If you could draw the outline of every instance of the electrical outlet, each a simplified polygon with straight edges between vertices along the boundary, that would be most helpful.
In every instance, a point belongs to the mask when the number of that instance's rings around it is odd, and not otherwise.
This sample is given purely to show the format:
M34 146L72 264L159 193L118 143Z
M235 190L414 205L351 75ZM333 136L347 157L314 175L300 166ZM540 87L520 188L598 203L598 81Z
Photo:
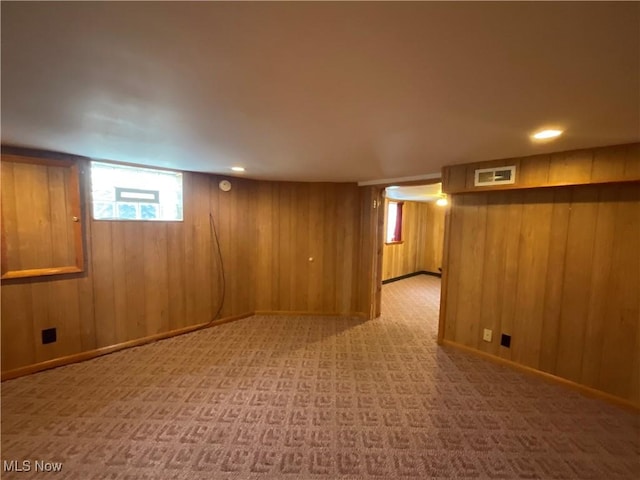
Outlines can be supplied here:
M57 340L57 329L55 328L49 328L41 331L42 340L42 344L46 344L55 343Z
M487 342L491 342L492 340L492 330L488 329L484 329L483 336L483 340Z

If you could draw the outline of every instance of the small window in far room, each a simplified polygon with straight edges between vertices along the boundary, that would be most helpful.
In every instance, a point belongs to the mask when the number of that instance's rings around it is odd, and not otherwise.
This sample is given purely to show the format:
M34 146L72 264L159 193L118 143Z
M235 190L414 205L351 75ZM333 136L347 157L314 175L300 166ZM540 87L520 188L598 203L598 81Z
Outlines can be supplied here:
M402 241L402 212L403 202L398 202L388 201L387 210L386 243L398 243Z
M183 221L182 173L173 171L144 168L97 162L91 162L91 171L93 218L97 220L128 220L151 221Z

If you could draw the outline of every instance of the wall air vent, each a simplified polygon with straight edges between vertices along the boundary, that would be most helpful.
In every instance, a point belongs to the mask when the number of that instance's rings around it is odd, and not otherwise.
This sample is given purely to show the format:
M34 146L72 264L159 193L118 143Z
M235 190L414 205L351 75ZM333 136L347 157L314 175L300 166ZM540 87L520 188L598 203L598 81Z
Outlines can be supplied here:
M474 186L489 186L511 184L515 183L516 166L506 166L504 167L499 167L480 169L475 169Z

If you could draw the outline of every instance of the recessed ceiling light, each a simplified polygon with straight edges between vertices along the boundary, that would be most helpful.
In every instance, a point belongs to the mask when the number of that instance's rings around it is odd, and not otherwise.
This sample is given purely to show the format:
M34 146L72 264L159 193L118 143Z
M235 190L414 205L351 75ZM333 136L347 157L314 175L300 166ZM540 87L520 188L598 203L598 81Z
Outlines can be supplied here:
M245 170L245 168L244 167L234 166L236 167L231 167L231 170L237 172L244 172Z
M561 130L551 129L548 129L540 131L532 135L533 138L539 140L555 138L561 135L564 132Z

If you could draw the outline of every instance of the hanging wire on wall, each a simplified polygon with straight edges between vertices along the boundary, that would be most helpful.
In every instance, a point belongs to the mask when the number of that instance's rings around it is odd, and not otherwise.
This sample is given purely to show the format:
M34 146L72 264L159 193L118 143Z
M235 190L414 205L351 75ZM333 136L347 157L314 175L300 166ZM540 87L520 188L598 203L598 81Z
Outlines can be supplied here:
M213 242L212 249L216 251L219 262L222 282L221 281L220 304L210 323L217 320L223 309L226 292L226 281L224 264L218 233L213 215L210 211L209 216L209 221L211 234Z

